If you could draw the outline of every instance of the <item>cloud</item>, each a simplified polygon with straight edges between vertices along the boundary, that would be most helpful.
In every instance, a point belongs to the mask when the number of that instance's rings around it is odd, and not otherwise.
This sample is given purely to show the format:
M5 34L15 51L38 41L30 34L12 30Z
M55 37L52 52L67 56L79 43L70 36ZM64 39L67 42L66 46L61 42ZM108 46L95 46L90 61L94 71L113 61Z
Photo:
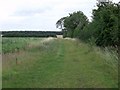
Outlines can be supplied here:
M0 0L0 7L1 5L0 12L1 12L0 17L0 28L3 29L37 29L44 30L42 29L49 30L47 29L53 30L57 29L56 28L55 24L57 20L65 16L68 16L70 12L71 13L75 11L81 11L90 19L92 18L90 18L92 11L92 10L96 4L97 1L95 0ZM118 0L113 0L116 2L118 2Z
M44 8L27 8L19 10L18 10L11 16L32 16L38 14L44 13L49 10L51 10L51 7L46 7Z

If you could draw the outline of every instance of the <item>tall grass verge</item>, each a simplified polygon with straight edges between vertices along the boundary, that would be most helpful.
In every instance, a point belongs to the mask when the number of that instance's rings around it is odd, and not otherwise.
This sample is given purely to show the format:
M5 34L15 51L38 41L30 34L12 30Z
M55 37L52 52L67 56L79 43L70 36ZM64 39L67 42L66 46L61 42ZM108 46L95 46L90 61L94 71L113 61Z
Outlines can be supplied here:
M88 45L90 48L90 50L94 50L99 56L100 54L100 57L102 57L107 65L110 67L118 74L118 62L119 60L117 50L115 47L100 47L96 46L94 38L91 38L88 43ZM118 77L117 76L117 78L118 78Z

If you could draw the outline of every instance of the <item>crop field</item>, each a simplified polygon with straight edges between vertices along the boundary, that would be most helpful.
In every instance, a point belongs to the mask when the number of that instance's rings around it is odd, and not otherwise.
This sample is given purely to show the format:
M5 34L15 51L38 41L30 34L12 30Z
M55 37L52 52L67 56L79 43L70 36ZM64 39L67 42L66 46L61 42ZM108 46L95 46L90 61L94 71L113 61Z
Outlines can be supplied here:
M98 48L100 47L91 46L80 41L72 39L52 38L2 38L2 52L3 50L2 57L2 87L5 88L118 88L118 60L116 55L117 54L111 51L111 53L107 48L103 50L104 49Z

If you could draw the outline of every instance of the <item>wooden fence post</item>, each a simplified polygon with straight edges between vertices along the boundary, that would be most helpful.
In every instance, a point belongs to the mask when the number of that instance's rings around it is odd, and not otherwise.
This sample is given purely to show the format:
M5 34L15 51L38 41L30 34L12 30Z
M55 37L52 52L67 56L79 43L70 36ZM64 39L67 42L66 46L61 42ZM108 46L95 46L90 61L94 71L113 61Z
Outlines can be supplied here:
M16 66L18 64L18 60L16 56Z

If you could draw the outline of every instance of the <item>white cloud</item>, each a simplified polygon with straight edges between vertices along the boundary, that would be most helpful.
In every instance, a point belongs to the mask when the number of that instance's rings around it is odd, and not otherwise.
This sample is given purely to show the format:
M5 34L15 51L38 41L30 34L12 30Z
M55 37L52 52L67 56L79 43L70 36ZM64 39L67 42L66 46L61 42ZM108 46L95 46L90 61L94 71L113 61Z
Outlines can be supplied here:
M1 30L6 29L33 29L48 30L54 30L56 29L55 25L56 21L62 17L67 16L69 12L70 13L71 13L75 11L83 11L86 16L90 19L91 14L92 10L94 7L96 3L96 0L0 0L0 7L1 5L0 12L1 12L0 17L0 28ZM116 2L118 2L118 0L113 0Z

